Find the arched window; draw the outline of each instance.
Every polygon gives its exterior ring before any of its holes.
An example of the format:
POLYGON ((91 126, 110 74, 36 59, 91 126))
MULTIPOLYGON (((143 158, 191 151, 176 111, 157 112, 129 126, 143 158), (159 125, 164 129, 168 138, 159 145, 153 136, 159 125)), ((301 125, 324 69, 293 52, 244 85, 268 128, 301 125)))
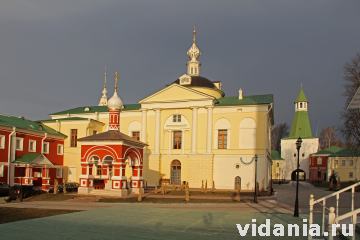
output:
POLYGON ((95 164, 99 163, 100 159, 98 156, 94 155, 90 157, 88 162, 91 163, 95 164))
POLYGON ((109 156, 106 156, 103 160, 104 163, 107 164, 111 164, 113 161, 114 160, 113 157, 108 155, 109 156))
POLYGON ((256 148, 256 122, 251 118, 245 118, 241 121, 240 125, 239 142, 239 147, 242 149, 252 149, 256 148))
POLYGON ((178 160, 174 160, 171 162, 170 177, 170 183, 174 185, 180 185, 181 183, 181 162, 178 160))

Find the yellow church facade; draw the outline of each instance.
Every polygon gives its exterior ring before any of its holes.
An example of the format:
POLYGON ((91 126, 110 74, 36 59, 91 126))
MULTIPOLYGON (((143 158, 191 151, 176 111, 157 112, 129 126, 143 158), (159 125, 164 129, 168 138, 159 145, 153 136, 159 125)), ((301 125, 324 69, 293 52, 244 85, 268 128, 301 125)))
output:
MULTIPOLYGON (((185 181, 189 182, 189 186, 193 188, 200 188, 206 181, 209 187, 214 183, 216 189, 234 189, 236 183, 241 183, 241 191, 253 191, 255 184, 255 166, 257 166, 257 181, 261 190, 267 190, 270 185, 271 177, 270 137, 273 120, 273 98, 272 94, 264 95, 247 95, 240 89, 237 96, 225 96, 221 82, 214 82, 200 75, 200 51, 197 46, 194 32, 192 45, 188 51, 187 73, 180 76, 176 81, 171 83, 164 88, 144 98, 135 104, 125 104, 120 115, 120 131, 147 144, 144 150, 143 176, 147 186, 157 186, 162 183, 178 185, 185 181)), ((80 157, 80 146, 77 139, 108 130, 109 115, 107 105, 106 74, 103 93, 98 106, 85 106, 71 109, 51 114, 51 119, 42 122, 68 136, 64 144, 64 164, 67 181, 78 181, 81 174, 80 157)))

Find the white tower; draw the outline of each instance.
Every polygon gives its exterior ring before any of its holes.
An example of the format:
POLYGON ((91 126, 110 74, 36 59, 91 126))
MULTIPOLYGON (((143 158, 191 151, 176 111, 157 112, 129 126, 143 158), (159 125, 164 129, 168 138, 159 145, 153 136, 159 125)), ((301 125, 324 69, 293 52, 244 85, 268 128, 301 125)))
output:
POLYGON ((200 68, 201 64, 200 63, 199 58, 201 54, 200 50, 196 44, 196 30, 194 25, 193 32, 193 41, 191 46, 187 52, 189 59, 187 63, 187 74, 191 76, 199 76, 200 74, 200 68))
POLYGON ((107 80, 107 72, 105 68, 104 77, 104 82, 103 86, 102 95, 99 101, 99 104, 97 105, 102 106, 107 106, 107 101, 108 103, 107 96, 106 82, 107 80))

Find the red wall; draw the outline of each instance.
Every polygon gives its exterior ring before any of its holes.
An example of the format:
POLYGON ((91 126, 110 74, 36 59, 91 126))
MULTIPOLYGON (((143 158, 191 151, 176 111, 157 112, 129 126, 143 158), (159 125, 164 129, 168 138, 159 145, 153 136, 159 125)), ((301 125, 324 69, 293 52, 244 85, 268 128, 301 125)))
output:
POLYGON ((48 138, 43 141, 45 142, 49 142, 49 154, 43 154, 55 165, 63 165, 63 155, 58 155, 57 152, 57 145, 60 144, 64 145, 64 141, 62 140, 56 139, 52 139, 48 138))
POLYGON ((4 149, 0 149, 0 162, 7 162, 8 160, 8 154, 9 134, 12 132, 10 131, 5 130, 1 129, 0 129, 0 135, 4 135, 5 137, 5 147, 4 149))
POLYGON ((16 150, 15 157, 16 155, 16 159, 17 158, 25 154, 29 153, 29 141, 32 140, 36 140, 36 152, 40 153, 41 151, 41 141, 42 137, 34 135, 26 134, 27 133, 16 132, 16 137, 24 138, 23 139, 23 150, 16 150))

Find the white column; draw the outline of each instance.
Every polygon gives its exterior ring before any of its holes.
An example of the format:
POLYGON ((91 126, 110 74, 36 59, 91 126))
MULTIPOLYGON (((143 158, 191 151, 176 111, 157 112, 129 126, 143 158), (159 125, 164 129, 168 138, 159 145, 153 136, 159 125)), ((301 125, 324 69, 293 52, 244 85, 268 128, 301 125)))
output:
POLYGON ((192 153, 196 153, 197 141, 197 116, 198 112, 196 107, 195 107, 193 108, 192 109, 192 145, 191 150, 192 148, 192 153))
POLYGON ((160 152, 160 109, 156 109, 155 112, 156 114, 155 119, 156 117, 155 126, 155 154, 159 154, 160 152))
POLYGON ((173 145, 172 138, 172 132, 173 131, 169 130, 167 131, 169 136, 168 137, 168 154, 171 154, 171 150, 173 146, 171 145, 173 145))
POLYGON ((181 130, 182 134, 181 139, 181 148, 182 154, 184 154, 185 144, 185 130, 181 130))
POLYGON ((146 133, 147 129, 146 130, 147 124, 146 126, 147 122, 147 112, 146 110, 142 110, 142 126, 141 141, 145 143, 146 143, 146 139, 147 139, 146 133))
POLYGON ((207 136, 207 153, 211 153, 212 147, 212 117, 213 109, 212 107, 208 107, 207 110, 207 131, 208 129, 207 136))

